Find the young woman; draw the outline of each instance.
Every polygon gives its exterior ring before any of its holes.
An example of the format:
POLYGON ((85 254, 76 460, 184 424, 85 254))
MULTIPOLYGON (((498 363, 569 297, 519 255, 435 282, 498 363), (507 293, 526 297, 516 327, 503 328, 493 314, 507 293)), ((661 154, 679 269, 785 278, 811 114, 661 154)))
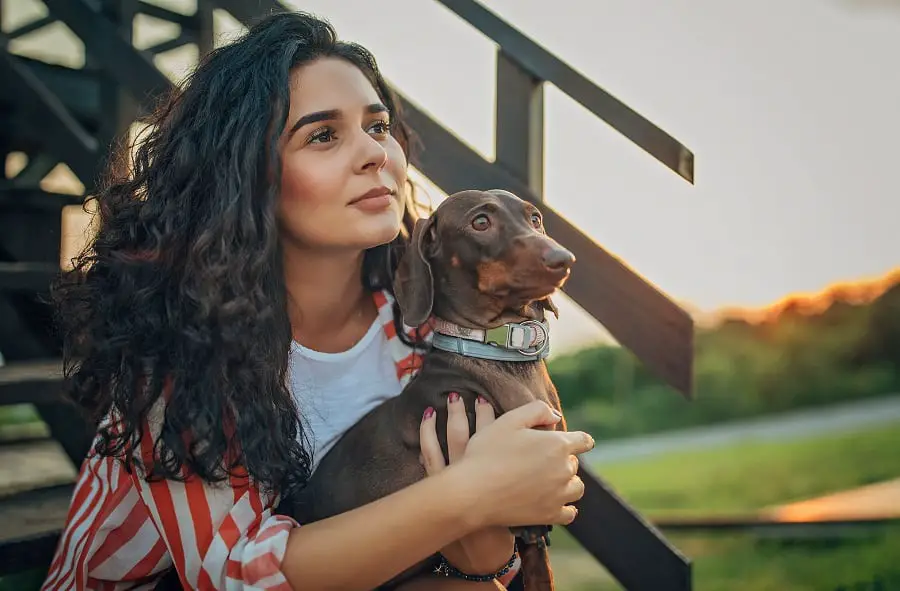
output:
MULTIPOLYGON (((372 589, 437 551, 462 574, 498 575, 488 583, 448 577, 411 581, 406 588, 491 588, 508 583, 518 567, 509 525, 570 523, 584 486, 575 474, 574 456, 594 445, 588 435, 531 429, 559 420, 547 406, 538 402, 495 419, 488 404, 478 409, 477 435, 451 437, 451 464, 443 465, 433 414, 423 417, 420 445, 429 476, 418 484, 348 513, 304 526, 276 512, 279 500, 298 488, 338 437, 373 406, 398 393, 417 367, 408 330, 398 317, 390 279, 416 214, 407 177, 408 135, 372 56, 357 45, 339 42, 327 22, 296 12, 271 17, 237 41, 211 53, 184 87, 160 109, 133 162, 98 194, 97 238, 55 292, 66 338, 65 362, 74 398, 98 418, 98 437, 81 470, 68 518, 44 589, 153 589, 167 576, 192 589, 372 589)), ((457 434, 466 414, 458 401, 449 401, 451 432, 457 434)))

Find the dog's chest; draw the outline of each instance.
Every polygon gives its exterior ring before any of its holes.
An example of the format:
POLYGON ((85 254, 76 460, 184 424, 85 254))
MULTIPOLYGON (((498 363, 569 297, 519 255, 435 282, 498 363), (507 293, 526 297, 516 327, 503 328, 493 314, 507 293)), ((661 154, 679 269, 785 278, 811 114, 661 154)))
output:
POLYGON ((537 399, 550 402, 549 382, 543 362, 501 362, 462 356, 457 354, 440 352, 431 352, 417 380, 419 388, 439 396, 445 396, 448 392, 456 391, 483 395, 494 403, 498 410, 507 411, 537 399))

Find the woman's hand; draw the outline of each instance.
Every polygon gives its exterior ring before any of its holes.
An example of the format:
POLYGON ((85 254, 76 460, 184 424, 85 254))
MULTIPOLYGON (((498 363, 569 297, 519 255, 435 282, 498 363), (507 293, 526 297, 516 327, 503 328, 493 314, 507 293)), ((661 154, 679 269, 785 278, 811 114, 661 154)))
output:
MULTIPOLYGON (((455 491, 454 504, 464 509, 459 517, 465 521, 466 531, 475 532, 490 526, 514 527, 539 524, 554 525, 567 525, 575 519, 578 510, 570 504, 579 500, 584 493, 584 484, 577 475, 578 463, 577 455, 594 448, 594 441, 588 434, 578 431, 571 432, 546 430, 560 421, 561 417, 543 401, 534 401, 505 413, 477 431, 469 440, 460 459, 443 468, 438 468, 446 486, 455 491)), ((435 427, 423 425, 423 431, 435 427)), ((436 422, 433 415, 427 421, 436 422)))
MULTIPOLYGON (((492 525, 468 535, 441 550, 447 561, 459 570, 471 574, 490 574, 499 571, 511 557, 514 549, 514 537, 508 527, 492 525)), ((470 437, 469 423, 464 402, 457 393, 451 393, 448 398, 447 440, 449 459, 452 464, 460 460, 464 453, 470 437)), ((422 421, 420 432, 420 440, 423 462, 428 476, 434 475, 447 468, 437 435, 435 415, 433 414, 422 421)), ((495 416, 492 406, 479 395, 475 407, 475 425, 476 433, 495 421, 495 416)))

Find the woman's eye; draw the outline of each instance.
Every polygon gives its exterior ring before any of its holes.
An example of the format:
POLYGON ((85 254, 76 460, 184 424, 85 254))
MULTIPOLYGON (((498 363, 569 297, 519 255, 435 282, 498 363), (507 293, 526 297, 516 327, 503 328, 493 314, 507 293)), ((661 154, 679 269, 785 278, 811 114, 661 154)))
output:
POLYGON ((541 227, 542 223, 542 219, 540 215, 534 212, 531 216, 531 221, 534 227, 539 228, 541 227))
POLYGON ((370 128, 370 131, 379 135, 389 135, 391 127, 388 121, 379 120, 379 121, 374 122, 370 128))
POLYGON ((324 128, 314 133, 310 136, 308 143, 325 143, 334 140, 334 133, 332 129, 328 128, 324 128))
POLYGON ((483 231, 488 229, 491 225, 490 220, 486 215, 482 214, 475 217, 472 222, 472 226, 475 230, 479 231, 483 231))

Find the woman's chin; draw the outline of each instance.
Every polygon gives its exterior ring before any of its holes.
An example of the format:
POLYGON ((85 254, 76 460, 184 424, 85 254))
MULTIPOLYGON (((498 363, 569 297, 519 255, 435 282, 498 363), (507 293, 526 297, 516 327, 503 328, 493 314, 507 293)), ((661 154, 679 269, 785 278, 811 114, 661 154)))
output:
MULTIPOLYGON (((369 223, 357 226, 357 230, 347 237, 358 244, 364 249, 374 248, 391 242, 400 234, 400 225, 395 219, 386 220, 381 223, 369 223)), ((348 229, 354 226, 347 226, 348 229)))
POLYGON ((370 215, 364 220, 355 220, 344 227, 353 241, 363 243, 365 248, 370 248, 388 243, 395 239, 401 230, 401 218, 392 207, 377 215, 370 215))

